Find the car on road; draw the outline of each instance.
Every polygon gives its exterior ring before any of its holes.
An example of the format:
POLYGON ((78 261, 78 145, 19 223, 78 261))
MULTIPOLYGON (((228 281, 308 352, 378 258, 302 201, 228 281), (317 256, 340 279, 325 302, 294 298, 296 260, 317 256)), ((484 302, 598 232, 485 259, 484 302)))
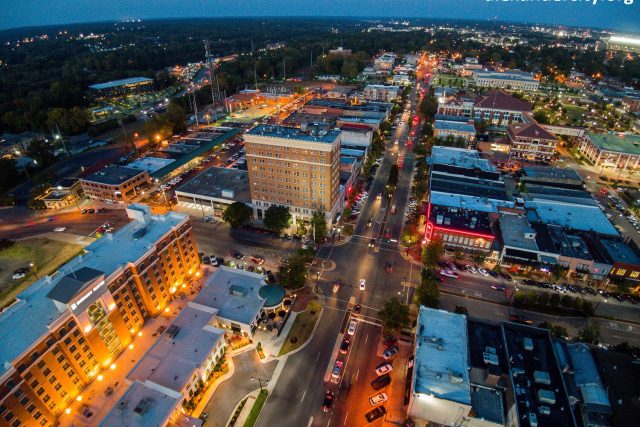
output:
POLYGON ((333 292, 333 293, 337 293, 339 290, 341 286, 342 285, 338 282, 334 282, 333 289, 332 288, 333 292))
POLYGON ((245 256, 242 252, 236 251, 234 251, 232 255, 233 255, 234 258, 240 260, 245 258, 245 256))
POLYGON ((353 307, 353 311, 355 314, 359 314, 361 311, 361 305, 359 304, 355 304, 354 309, 353 307))
POLYGON ((451 270, 445 269, 444 270, 440 270, 439 274, 446 277, 454 278, 458 278, 458 274, 451 270))
POLYGON ((352 341, 348 338, 345 338, 342 342, 340 346, 340 353, 345 354, 347 354, 349 350, 351 342, 352 341))
POLYGON ((385 374, 377 378, 370 383, 372 387, 376 390, 379 390, 389 385, 391 381, 391 378, 389 374, 385 374))
POLYGON ((490 276, 489 275, 489 273, 486 269, 482 268, 478 268, 477 271, 482 275, 486 277, 490 276))
POLYGON ((393 370, 393 368, 391 364, 387 362, 383 362, 382 364, 378 365, 375 369, 375 373, 379 376, 385 375, 393 370))
POLYGON ((57 227, 52 230, 55 232, 64 232, 66 229, 66 227, 57 227))
POLYGON ((334 365, 334 367, 332 371, 332 377, 336 379, 339 378, 342 372, 342 369, 344 365, 344 362, 337 360, 334 365))
POLYGON ((388 274, 389 273, 393 271, 393 265, 391 263, 387 262, 385 264, 385 270, 388 274))
POLYGON ((491 285, 491 288, 497 291, 504 292, 507 290, 507 287, 502 285, 491 285))
POLYGON ((494 278, 498 278, 500 277, 498 273, 494 271, 490 270, 488 271, 489 275, 490 275, 494 278))
POLYGON ((371 423, 376 420, 380 418, 386 414, 386 410, 383 406, 379 406, 365 414, 365 417, 368 423, 371 423))
POLYGON ((357 321, 355 320, 351 320, 348 327, 347 333, 352 336, 354 335, 357 327, 357 321))
POLYGON ((522 316, 518 315, 511 315, 510 318, 510 320, 517 323, 526 324, 533 324, 533 321, 522 316))
POLYGON ((264 257, 258 255, 254 255, 252 256, 251 257, 251 261, 256 264, 261 265, 265 262, 265 261, 264 257))
POLYGON ((398 356, 399 352, 398 347, 393 347, 386 349, 383 353, 383 358, 386 360, 392 360, 396 358, 398 356))
POLYGON ((375 406, 388 400, 388 396, 387 394, 383 392, 370 397, 369 401, 372 406, 375 406))
POLYGON ((368 247, 372 247, 371 248, 375 246, 375 239, 371 239, 368 245, 368 247))
POLYGON ((367 223, 367 227, 371 227, 372 225, 372 218, 370 218, 367 223))
POLYGON ((324 413, 328 412, 332 405, 334 400, 334 393, 330 391, 326 390, 325 396, 322 407, 324 413))
POLYGON ((359 289, 363 291, 365 290, 366 285, 366 281, 363 277, 359 282, 359 289))
POLYGON ((21 279, 25 277, 26 276, 26 272, 16 272, 12 275, 12 279, 15 280, 21 279))

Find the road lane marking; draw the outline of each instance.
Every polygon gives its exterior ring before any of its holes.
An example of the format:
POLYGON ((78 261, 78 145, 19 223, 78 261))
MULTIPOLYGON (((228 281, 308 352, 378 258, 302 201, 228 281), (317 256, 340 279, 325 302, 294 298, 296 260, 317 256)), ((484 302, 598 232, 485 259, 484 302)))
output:
POLYGON ((309 420, 308 425, 307 427, 310 427, 312 425, 313 421, 313 416, 311 416, 309 420))
POLYGON ((346 425, 348 415, 348 411, 345 415, 345 416, 344 420, 343 425, 346 425))
POLYGON ((356 373, 355 380, 357 382, 359 374, 359 368, 356 373))
POLYGON ((332 420, 330 417, 327 423, 327 427, 329 427, 332 420))
POLYGON ((316 363, 318 361, 320 356, 320 352, 319 352, 316 359, 316 363))
POLYGON ((365 341, 364 341, 366 345, 368 338, 368 333, 365 337, 365 341))
POLYGON ((301 402, 303 401, 306 395, 307 388, 306 390, 305 388, 305 390, 300 401, 301 402))

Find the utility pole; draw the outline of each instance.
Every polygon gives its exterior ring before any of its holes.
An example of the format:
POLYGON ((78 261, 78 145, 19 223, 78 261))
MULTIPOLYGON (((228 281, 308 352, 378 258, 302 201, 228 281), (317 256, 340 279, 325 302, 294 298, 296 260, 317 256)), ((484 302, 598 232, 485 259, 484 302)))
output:
POLYGON ((199 125, 198 116, 198 112, 196 98, 195 90, 194 88, 193 95, 194 109, 194 113, 195 121, 197 126, 199 125))
POLYGON ((286 81, 286 61, 287 60, 283 59, 283 81, 286 81))
POLYGON ((215 110, 216 104, 216 99, 214 95, 214 90, 213 86, 214 74, 212 57, 210 51, 210 46, 208 40, 204 40, 205 53, 208 66, 209 70, 209 79, 212 99, 212 103, 215 110))

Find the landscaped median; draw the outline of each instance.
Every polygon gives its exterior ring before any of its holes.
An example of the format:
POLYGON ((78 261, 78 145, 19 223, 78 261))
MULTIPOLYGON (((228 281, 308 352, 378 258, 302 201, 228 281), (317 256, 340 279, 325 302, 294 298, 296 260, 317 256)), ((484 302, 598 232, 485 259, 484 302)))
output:
POLYGON ((262 389, 258 395, 248 416, 244 424, 244 427, 253 427, 255 424, 262 408, 266 400, 268 395, 268 391, 266 389, 262 389))
POLYGON ((297 315, 284 343, 280 349, 279 356, 284 355, 301 347, 310 337, 320 316, 322 308, 321 304, 317 300, 313 300, 308 303, 307 309, 297 315))

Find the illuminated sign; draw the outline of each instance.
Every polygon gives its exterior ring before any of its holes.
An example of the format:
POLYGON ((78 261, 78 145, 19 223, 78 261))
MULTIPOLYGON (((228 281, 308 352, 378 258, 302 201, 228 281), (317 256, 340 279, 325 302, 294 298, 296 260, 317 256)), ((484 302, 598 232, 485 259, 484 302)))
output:
POLYGON ((71 304, 71 309, 75 311, 76 308, 80 305, 95 292, 106 283, 103 279, 88 292, 75 302, 71 304))
POLYGON ((434 227, 433 228, 433 224, 430 222, 428 222, 426 226, 426 231, 425 236, 427 240, 430 240, 432 236, 434 227))

